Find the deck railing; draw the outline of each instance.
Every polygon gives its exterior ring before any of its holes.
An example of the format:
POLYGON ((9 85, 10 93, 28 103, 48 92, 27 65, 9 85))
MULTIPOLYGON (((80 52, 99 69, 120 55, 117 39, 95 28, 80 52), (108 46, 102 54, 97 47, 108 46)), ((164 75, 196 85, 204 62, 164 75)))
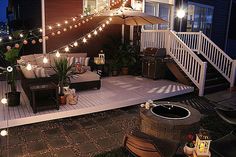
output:
POLYGON ((176 33, 185 44, 192 49, 192 50, 197 52, 204 56, 208 61, 210 63, 214 66, 214 68, 220 72, 229 82, 231 87, 233 87, 235 82, 235 81, 236 61, 232 59, 220 48, 211 40, 204 34, 201 32, 180 32, 176 33))
POLYGON ((158 30, 154 30, 148 31, 144 30, 142 31, 141 40, 141 50, 145 49, 147 47, 165 48, 167 49, 167 53, 171 56, 178 65, 191 80, 198 88, 199 90, 199 95, 201 96, 204 94, 204 90, 206 73, 207 63, 202 61, 181 39, 172 31, 167 30, 163 31, 158 30))

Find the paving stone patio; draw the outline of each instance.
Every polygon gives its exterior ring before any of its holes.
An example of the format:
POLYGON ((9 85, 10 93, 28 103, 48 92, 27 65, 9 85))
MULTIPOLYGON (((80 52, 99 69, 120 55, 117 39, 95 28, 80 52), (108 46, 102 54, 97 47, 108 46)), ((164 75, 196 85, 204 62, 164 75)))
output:
MULTIPOLYGON (((139 105, 131 107, 108 111, 81 116, 44 122, 12 128, 9 129, 9 135, 0 139, 1 147, 0 157, 76 157, 81 156, 83 157, 90 156, 115 149, 123 145, 122 144, 124 135, 132 129, 138 127, 139 121, 139 105)), ((165 100, 178 101, 197 108, 202 114, 208 113, 214 111, 215 104, 209 101, 205 98, 200 98, 193 95, 186 95, 167 99, 165 100)), ((226 101, 236 98, 232 97, 226 101)))

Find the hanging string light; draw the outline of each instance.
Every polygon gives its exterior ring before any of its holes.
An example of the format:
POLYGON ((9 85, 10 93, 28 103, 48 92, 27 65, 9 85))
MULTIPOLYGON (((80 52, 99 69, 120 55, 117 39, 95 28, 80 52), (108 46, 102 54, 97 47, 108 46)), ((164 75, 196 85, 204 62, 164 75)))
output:
POLYGON ((44 55, 43 62, 45 64, 49 63, 48 62, 48 58, 45 56, 44 55))
POLYGON ((8 131, 4 129, 5 130, 1 130, 0 135, 3 136, 3 137, 8 135, 8 131))
POLYGON ((60 51, 56 51, 56 54, 55 54, 58 59, 60 56, 61 56, 59 52, 60 51))
POLYGON ((26 67, 26 68, 28 71, 32 70, 32 66, 29 62, 26 67))
POLYGON ((2 104, 7 104, 8 100, 7 102, 7 98, 2 98, 1 101, 2 104))

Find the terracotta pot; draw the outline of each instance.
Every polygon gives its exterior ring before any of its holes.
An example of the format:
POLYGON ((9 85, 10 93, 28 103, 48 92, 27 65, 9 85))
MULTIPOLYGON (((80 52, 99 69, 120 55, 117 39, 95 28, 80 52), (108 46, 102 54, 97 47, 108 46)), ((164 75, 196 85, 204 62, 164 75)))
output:
POLYGON ((128 75, 128 67, 122 67, 122 69, 121 70, 123 75, 128 75))
POLYGON ((184 153, 189 156, 193 155, 193 151, 194 153, 195 148, 191 148, 186 145, 185 145, 183 149, 184 149, 184 153))
POLYGON ((66 105, 66 96, 64 95, 59 95, 59 104, 62 105, 66 105))

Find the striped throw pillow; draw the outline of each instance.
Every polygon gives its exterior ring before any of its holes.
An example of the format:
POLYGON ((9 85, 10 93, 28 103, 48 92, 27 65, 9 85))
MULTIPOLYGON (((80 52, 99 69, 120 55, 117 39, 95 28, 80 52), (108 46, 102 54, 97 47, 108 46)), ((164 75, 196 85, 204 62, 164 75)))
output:
POLYGON ((46 71, 45 68, 41 67, 36 67, 34 70, 35 74, 37 78, 49 77, 49 76, 46 71))
POLYGON ((71 65, 75 63, 75 57, 67 57, 68 64, 71 65))

